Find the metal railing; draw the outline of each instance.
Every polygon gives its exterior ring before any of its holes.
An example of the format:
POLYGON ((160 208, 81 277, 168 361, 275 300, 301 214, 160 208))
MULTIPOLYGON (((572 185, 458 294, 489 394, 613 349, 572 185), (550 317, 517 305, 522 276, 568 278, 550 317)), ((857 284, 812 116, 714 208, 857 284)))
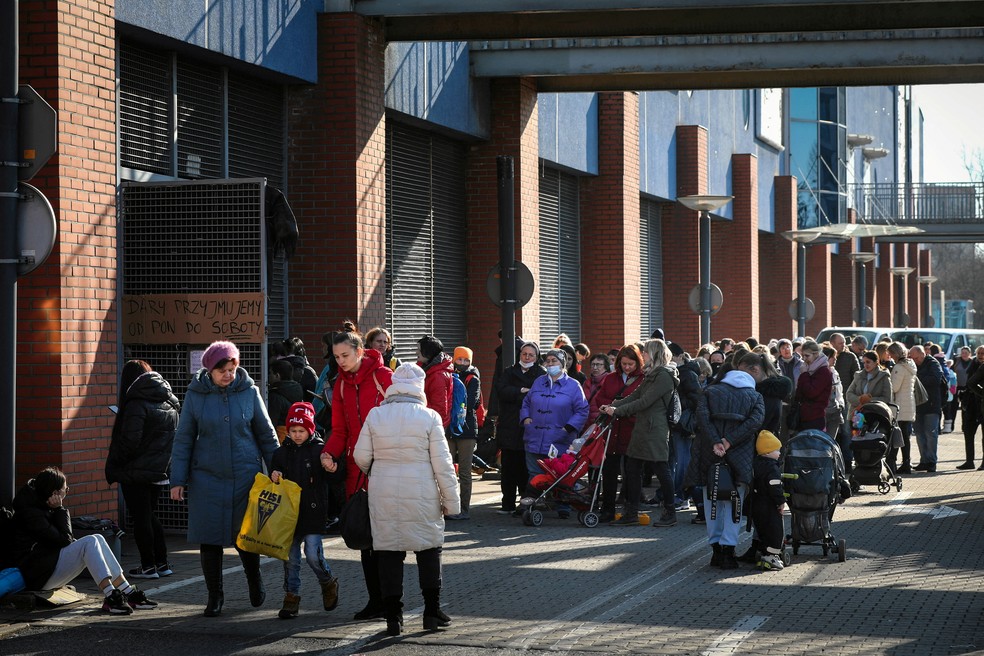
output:
POLYGON ((853 206, 859 214, 859 220, 866 223, 910 225, 919 224, 953 224, 984 223, 984 182, 968 182, 964 183, 920 183, 911 185, 887 183, 859 184, 849 185, 848 192, 853 200, 853 206))

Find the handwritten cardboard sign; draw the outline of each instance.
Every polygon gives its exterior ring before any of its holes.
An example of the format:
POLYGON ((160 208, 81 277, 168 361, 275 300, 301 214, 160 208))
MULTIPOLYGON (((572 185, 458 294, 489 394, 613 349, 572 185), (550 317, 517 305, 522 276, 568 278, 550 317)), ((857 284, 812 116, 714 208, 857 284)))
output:
POLYGON ((129 344, 205 344, 219 339, 250 343, 262 343, 265 335, 264 293, 217 293, 213 294, 169 294, 123 295, 121 311, 123 342, 129 344))

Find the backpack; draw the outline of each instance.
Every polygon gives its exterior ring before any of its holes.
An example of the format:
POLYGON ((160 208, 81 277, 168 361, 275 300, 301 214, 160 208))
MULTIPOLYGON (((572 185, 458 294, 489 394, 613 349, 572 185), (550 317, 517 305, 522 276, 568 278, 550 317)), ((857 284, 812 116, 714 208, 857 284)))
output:
MULTIPOLYGON (((481 386, 479 384, 478 393, 478 403, 476 410, 477 427, 481 428, 485 425, 486 409, 484 405, 481 386)), ((469 374, 464 381, 465 386, 467 387, 475 376, 474 374, 469 374)))
POLYGON ((672 390, 670 398, 666 406, 666 413, 668 425, 671 429, 676 429, 685 430, 680 425, 681 419, 683 415, 682 405, 679 394, 675 386, 672 390))
POLYGON ((449 428, 452 436, 461 436, 464 431, 466 422, 467 400, 467 391, 465 385, 460 378, 457 373, 452 373, 452 400, 450 410, 451 417, 449 428))

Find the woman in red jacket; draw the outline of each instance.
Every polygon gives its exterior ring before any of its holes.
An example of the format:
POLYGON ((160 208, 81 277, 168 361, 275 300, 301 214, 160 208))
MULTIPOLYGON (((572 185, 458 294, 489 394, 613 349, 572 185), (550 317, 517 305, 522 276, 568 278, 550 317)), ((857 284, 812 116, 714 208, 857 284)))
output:
POLYGON ((816 429, 824 431, 826 425, 825 410, 828 404, 833 383, 833 377, 828 364, 828 358, 821 353, 820 346, 814 341, 810 340, 805 342, 802 347, 803 368, 800 373, 797 383, 795 398, 800 407, 799 425, 797 430, 816 429))
POLYGON ((436 411, 441 417, 446 433, 451 421, 451 410, 453 393, 452 378, 454 371, 454 364, 452 358, 445 352, 443 344, 438 338, 430 335, 425 335, 418 342, 417 363, 425 372, 425 392, 427 407, 436 411))
MULTIPOLYGON (((365 349, 360 335, 353 324, 346 322, 344 330, 332 336, 332 349, 339 371, 333 390, 332 401, 332 432, 321 454, 321 462, 327 472, 336 472, 340 462, 345 464, 346 498, 351 497, 357 489, 360 472, 352 454, 369 411, 381 404, 392 381, 392 371, 384 364, 380 353, 372 349, 365 349)), ((369 600, 366 606, 353 617, 357 620, 378 619, 384 617, 377 559, 373 551, 369 549, 361 551, 361 559, 369 600)))

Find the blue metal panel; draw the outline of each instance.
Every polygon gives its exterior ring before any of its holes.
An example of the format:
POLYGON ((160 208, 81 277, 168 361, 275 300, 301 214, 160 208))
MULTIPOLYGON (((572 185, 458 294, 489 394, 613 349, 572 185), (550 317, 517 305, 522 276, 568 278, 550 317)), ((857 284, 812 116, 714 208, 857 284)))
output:
POLYGON ((470 76, 468 46, 462 42, 437 42, 433 43, 389 43, 386 52, 386 79, 385 102, 387 108, 466 134, 486 139, 489 135, 488 114, 488 80, 475 80, 470 76))
MULTIPOLYGON (((847 87, 847 127, 849 133, 873 135, 874 139, 870 146, 887 148, 889 152, 888 156, 871 161, 871 182, 902 183, 902 179, 897 181, 896 164, 905 154, 897 152, 896 125, 896 86, 880 86, 878 87, 847 87)), ((863 158, 856 156, 856 181, 861 181, 863 158)), ((903 127, 900 121, 897 129, 902 131, 903 127)))
POLYGON ((323 0, 195 0, 122 0, 116 4, 116 17, 120 22, 131 25, 283 74, 313 83, 317 81, 317 15, 324 7, 323 0))
POLYGON ((597 93, 574 93, 552 94, 540 93, 538 97, 538 119, 540 146, 540 157, 572 170, 590 174, 598 174, 598 104, 597 93))

